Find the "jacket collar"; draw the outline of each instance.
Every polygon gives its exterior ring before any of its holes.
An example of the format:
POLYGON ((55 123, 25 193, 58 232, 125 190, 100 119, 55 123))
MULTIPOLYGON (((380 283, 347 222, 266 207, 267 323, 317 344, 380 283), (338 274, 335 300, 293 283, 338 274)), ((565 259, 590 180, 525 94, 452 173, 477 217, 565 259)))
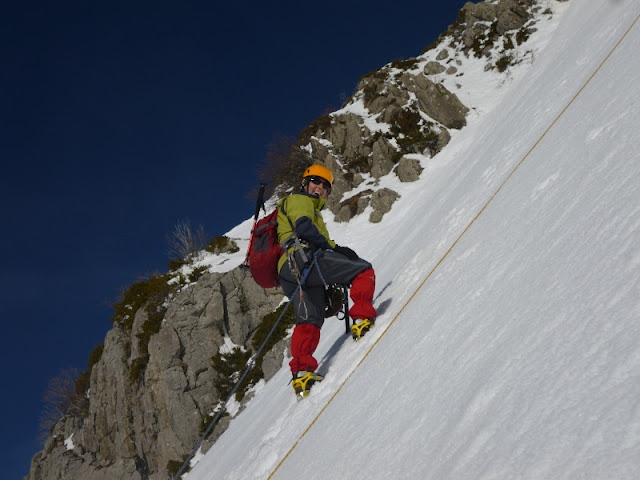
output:
POLYGON ((305 196, 313 200, 314 205, 318 210, 322 210, 326 203, 326 199, 318 195, 313 195, 306 193, 308 192, 301 191, 297 194, 305 196))

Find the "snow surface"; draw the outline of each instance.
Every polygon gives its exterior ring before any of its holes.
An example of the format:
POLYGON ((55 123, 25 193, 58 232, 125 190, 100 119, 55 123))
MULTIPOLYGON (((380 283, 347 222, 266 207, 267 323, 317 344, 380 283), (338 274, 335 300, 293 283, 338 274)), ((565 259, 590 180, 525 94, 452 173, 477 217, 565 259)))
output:
MULTIPOLYGON (((367 211, 345 226, 325 217, 336 242, 349 245, 374 264, 377 275, 376 305, 380 315, 373 330, 357 344, 344 334, 344 325, 335 319, 326 320, 317 354, 325 378, 305 400, 297 401, 289 384, 290 374, 286 366, 260 389, 223 435, 184 478, 191 480, 238 479, 516 479, 637 479, 640 471, 640 202, 640 95, 639 76, 640 24, 636 24, 603 65, 599 67, 640 13, 639 0, 572 0, 568 3, 546 2, 551 10, 527 44, 527 59, 498 80, 496 71, 482 74, 471 64, 462 67, 460 99, 482 107, 469 117, 469 125, 453 135, 451 143, 433 159, 421 157, 424 169, 419 182, 404 185, 390 175, 381 182, 402 195, 380 224, 369 224, 367 211)), ((251 219, 227 234, 240 240, 241 251, 222 260, 204 259, 215 270, 231 268, 243 260, 251 219)))

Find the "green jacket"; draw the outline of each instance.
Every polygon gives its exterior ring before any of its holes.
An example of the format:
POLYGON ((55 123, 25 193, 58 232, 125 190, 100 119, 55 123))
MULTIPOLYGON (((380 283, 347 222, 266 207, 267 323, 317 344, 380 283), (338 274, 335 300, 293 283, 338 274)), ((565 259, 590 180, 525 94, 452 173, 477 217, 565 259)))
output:
MULTIPOLYGON (((292 194, 279 202, 278 207, 278 241, 282 243, 292 236, 292 225, 301 243, 305 242, 316 248, 333 248, 337 245, 330 237, 320 211, 325 205, 327 199, 317 196, 300 192, 292 194)), ((286 261, 287 255, 283 253, 278 263, 278 272, 286 261)), ((291 253, 298 248, 294 244, 287 248, 287 253, 291 253)))

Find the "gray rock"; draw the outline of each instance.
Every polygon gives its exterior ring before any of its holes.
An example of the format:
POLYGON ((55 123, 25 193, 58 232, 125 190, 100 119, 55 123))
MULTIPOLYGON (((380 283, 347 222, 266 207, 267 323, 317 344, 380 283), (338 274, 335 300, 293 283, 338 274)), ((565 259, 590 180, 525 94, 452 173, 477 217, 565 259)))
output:
POLYGON ((425 75, 434 75, 442 73, 445 71, 445 67, 438 62, 436 61, 430 61, 425 65, 424 70, 425 75))
POLYGON ((328 139, 335 147, 338 153, 345 157, 353 157, 358 153, 362 144, 362 138, 369 136, 369 130, 361 124, 362 118, 354 114, 349 113, 336 117, 335 121, 328 133, 328 139))
POLYGON ((384 215, 390 211, 393 204, 399 197, 398 193, 388 188, 384 188, 377 191, 372 195, 371 202, 373 209, 368 220, 372 223, 379 223, 382 219, 384 215))
POLYGON ((385 112, 385 115, 382 116, 382 121, 387 122, 390 117, 390 109, 397 108, 407 104, 409 100, 409 93, 406 89, 400 88, 394 84, 387 83, 378 78, 373 78, 362 80, 357 89, 365 88, 372 93, 369 101, 365 100, 365 105, 373 115, 385 112))
POLYGON ((399 178, 401 182, 413 182, 418 180, 421 173, 423 169, 418 160, 402 157, 398 164, 396 169, 396 173, 399 178))
POLYGON ((395 149, 386 138, 380 137, 373 145, 373 150, 371 160, 371 174, 374 178, 378 179, 390 172, 394 166, 393 161, 391 160, 396 151, 395 149))
POLYGON ((530 19, 530 14, 520 5, 514 0, 500 0, 496 3, 490 3, 486 2, 476 3, 467 2, 461 10, 466 26, 462 36, 465 47, 469 49, 479 42, 484 43, 482 54, 487 55, 495 40, 506 32, 516 30, 523 27, 526 22, 530 19), (486 26, 486 22, 495 23, 495 31, 496 35, 492 38, 490 28, 486 26))
POLYGON ((430 79, 423 75, 414 76, 409 74, 403 74, 400 78, 401 83, 406 86, 407 90, 414 93, 418 100, 418 105, 420 109, 432 118, 448 128, 460 129, 466 125, 466 115, 468 112, 468 108, 462 104, 456 95, 447 90, 443 85, 434 83, 430 79))
POLYGON ((445 60, 449 57, 449 53, 447 49, 445 48, 440 51, 436 57, 436 60, 441 61, 445 60))
POLYGON ((283 339, 278 342, 265 356, 262 363, 262 369, 264 373, 265 382, 273 377, 283 366, 283 361, 285 357, 285 354, 290 355, 289 350, 289 345, 290 343, 288 339, 283 339))

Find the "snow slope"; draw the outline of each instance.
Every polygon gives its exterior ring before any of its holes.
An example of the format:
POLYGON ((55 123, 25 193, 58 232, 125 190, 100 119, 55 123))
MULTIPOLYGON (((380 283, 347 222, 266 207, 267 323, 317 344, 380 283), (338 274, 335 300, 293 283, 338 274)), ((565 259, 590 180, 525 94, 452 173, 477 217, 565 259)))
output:
POLYGON ((565 4, 551 2, 558 25, 549 38, 539 38, 533 64, 516 68, 506 84, 486 89, 495 106, 486 105, 435 159, 422 159, 425 169, 419 183, 391 185, 403 195, 380 225, 367 223, 368 212, 351 221, 348 229, 328 221, 338 243, 347 243, 376 266, 378 322, 370 334, 357 344, 344 334, 344 325, 333 318, 326 321, 317 355, 326 378, 303 402, 294 399, 286 366, 265 385, 185 478, 189 480, 238 479, 405 479, 525 478, 530 479, 633 479, 640 470, 640 163, 636 154, 640 148, 640 92, 637 53, 640 49, 640 0, 573 0, 565 4))

